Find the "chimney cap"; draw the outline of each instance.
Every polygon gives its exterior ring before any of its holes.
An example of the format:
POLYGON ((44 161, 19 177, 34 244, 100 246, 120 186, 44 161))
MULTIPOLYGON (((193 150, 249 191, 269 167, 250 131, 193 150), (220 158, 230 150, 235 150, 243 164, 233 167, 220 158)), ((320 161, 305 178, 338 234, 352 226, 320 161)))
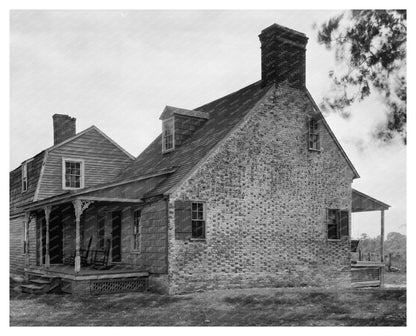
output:
POLYGON ((276 23, 274 23, 268 27, 264 28, 259 36, 263 34, 273 30, 276 31, 284 31, 288 33, 301 36, 307 38, 306 34, 284 26, 282 26, 276 23))
POLYGON ((69 119, 77 119, 74 117, 72 117, 68 115, 64 114, 55 113, 55 114, 51 117, 55 119, 56 118, 61 117, 65 117, 69 119))
POLYGON ((262 43, 269 43, 273 41, 278 41, 288 43, 297 46, 301 48, 305 48, 308 41, 308 37, 303 33, 297 31, 277 24, 276 23, 264 29, 263 29, 259 35, 260 40, 262 43))

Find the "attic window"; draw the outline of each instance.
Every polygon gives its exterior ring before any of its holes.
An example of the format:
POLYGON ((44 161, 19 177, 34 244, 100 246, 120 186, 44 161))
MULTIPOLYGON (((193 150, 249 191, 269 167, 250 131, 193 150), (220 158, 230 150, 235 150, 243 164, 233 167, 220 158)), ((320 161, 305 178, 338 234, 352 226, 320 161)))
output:
POLYGON ((79 189, 84 187, 84 161, 80 159, 67 159, 63 158, 63 173, 62 171, 63 188, 64 190, 79 189))
POLYGON ((175 145, 174 140, 174 118, 171 118, 164 121, 163 120, 162 127, 162 152, 167 152, 173 150, 175 145))
POLYGON ((27 168, 27 164, 26 161, 23 165, 22 163, 22 192, 25 192, 27 190, 28 186, 27 168))
POLYGON ((309 120, 309 136, 308 138, 309 150, 318 151, 320 150, 320 146, 319 127, 318 120, 314 118, 313 118, 309 120))

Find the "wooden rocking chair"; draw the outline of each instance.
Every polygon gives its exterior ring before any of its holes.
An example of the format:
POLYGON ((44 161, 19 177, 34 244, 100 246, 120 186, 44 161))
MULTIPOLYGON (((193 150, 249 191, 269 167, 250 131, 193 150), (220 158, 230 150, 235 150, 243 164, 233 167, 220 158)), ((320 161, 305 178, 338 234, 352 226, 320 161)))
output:
POLYGON ((104 250, 98 250, 94 251, 94 255, 92 263, 92 268, 100 270, 103 270, 109 268, 109 260, 110 244, 111 240, 107 238, 104 250))
MULTIPOLYGON (((92 235, 89 240, 87 249, 80 249, 80 252, 81 266, 85 266, 89 265, 88 261, 88 257, 90 252, 90 249, 92 241, 92 235)), ((75 259, 76 253, 74 250, 74 254, 65 258, 64 259, 64 264, 73 265, 75 264, 75 259)))

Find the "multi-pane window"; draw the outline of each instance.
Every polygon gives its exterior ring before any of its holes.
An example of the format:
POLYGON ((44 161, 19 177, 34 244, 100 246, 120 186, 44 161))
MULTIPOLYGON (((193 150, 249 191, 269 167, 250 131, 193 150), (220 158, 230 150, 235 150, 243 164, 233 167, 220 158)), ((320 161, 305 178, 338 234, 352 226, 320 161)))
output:
POLYGON ((75 188, 82 188, 83 186, 83 163, 82 161, 72 160, 64 160, 64 187, 70 189, 75 188))
POLYGON ((338 240, 342 237, 349 237, 350 233, 349 232, 349 210, 331 209, 327 209, 327 236, 329 240, 338 240))
POLYGON ((134 210, 133 221, 133 250, 140 250, 140 233, 141 229, 140 225, 141 221, 141 210, 136 210, 135 212, 134 210))
POLYGON ((97 216, 97 248, 100 249, 104 249, 105 245, 105 214, 99 213, 97 216))
POLYGON ((192 238, 205 238, 205 214, 204 203, 198 202, 194 202, 193 201, 191 210, 192 228, 192 238))
POLYGON ((172 118, 167 120, 163 121, 162 128, 162 148, 163 152, 168 151, 174 149, 174 119, 172 118))
POLYGON ((309 120, 309 136, 308 140, 309 144, 309 149, 312 150, 320 150, 319 128, 318 120, 313 118, 309 120))
POLYGON ((340 211, 337 209, 328 209, 327 212, 327 227, 328 239, 340 239, 340 211))
POLYGON ((27 190, 28 186, 27 168, 27 163, 23 163, 25 164, 22 164, 22 192, 25 192, 27 190))

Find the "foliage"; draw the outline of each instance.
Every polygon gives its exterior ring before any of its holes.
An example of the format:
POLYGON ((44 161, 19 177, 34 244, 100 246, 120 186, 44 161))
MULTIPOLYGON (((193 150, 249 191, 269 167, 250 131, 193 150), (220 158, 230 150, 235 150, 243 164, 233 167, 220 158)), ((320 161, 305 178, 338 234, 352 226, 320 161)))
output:
POLYGON ((332 81, 332 90, 323 100, 320 107, 325 111, 337 111, 347 117, 350 113, 349 108, 354 102, 363 100, 375 91, 381 95, 387 111, 387 121, 373 132, 376 137, 384 141, 389 141, 397 135, 406 143, 406 43, 407 19, 405 10, 353 10, 332 18, 320 26, 318 30, 318 42, 325 45, 329 49, 334 49, 337 66, 329 75, 332 81))
MULTIPOLYGON (((403 270, 407 269, 406 268, 406 235, 401 234, 396 232, 389 232, 384 242, 384 254, 387 255, 392 254, 392 262, 393 266, 396 266, 403 270)), ((373 238, 369 237, 367 234, 363 233, 360 238, 359 247, 365 258, 370 253, 379 256, 380 250, 380 236, 373 238)))

